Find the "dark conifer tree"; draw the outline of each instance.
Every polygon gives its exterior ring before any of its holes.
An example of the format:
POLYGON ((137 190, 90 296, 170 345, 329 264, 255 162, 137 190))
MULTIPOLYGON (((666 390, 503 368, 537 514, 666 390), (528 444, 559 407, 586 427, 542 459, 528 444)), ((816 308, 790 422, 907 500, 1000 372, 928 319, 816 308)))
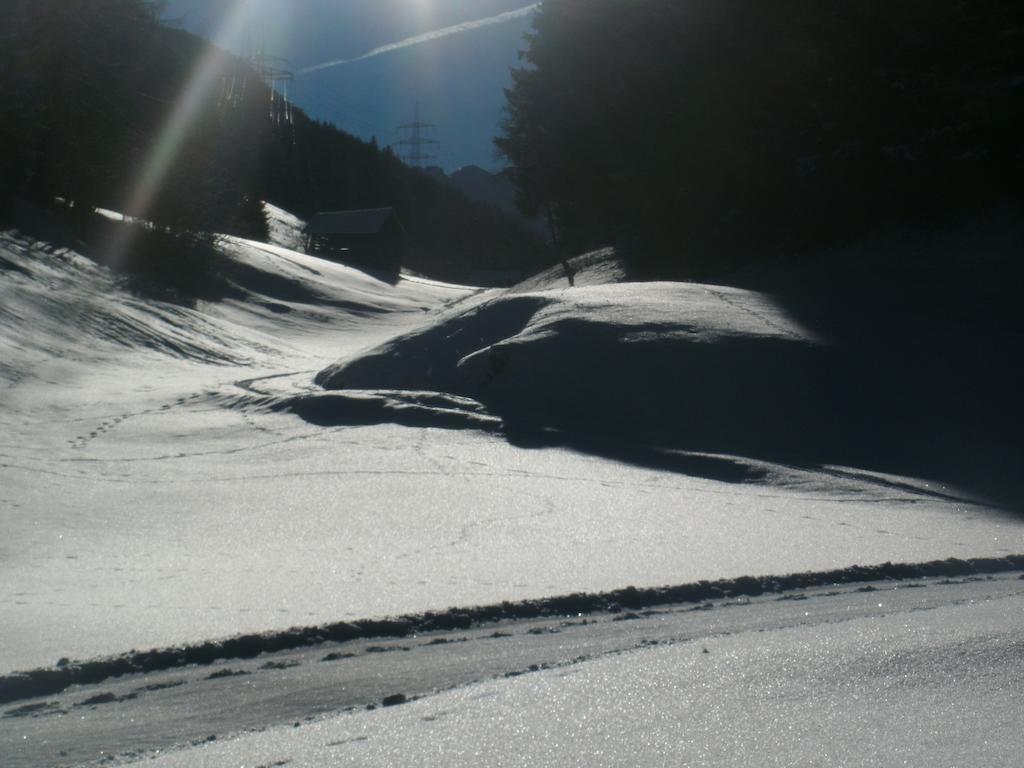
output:
POLYGON ((1012 137, 1020 132, 1023 111, 1024 6, 1012 0, 972 3, 959 0, 854 0, 840 3, 800 0, 754 3, 738 0, 547 0, 541 8, 508 97, 507 119, 498 146, 509 161, 524 212, 552 210, 564 240, 577 249, 617 241, 655 273, 697 275, 822 244, 887 224, 955 217, 1002 196, 1020 195, 1021 143, 1012 137))

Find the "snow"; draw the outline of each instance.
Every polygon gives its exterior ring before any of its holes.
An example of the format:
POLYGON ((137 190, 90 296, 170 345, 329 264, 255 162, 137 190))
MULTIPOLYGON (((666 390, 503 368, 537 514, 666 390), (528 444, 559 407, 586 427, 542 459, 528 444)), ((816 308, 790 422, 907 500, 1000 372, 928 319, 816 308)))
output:
POLYGON ((605 248, 570 258, 565 261, 526 279, 513 286, 512 291, 519 292, 545 290, 568 287, 570 274, 574 286, 596 285, 625 282, 628 278, 628 269, 613 248, 605 248))
POLYGON ((479 399, 516 429, 526 424, 624 436, 687 448, 708 447, 743 450, 738 431, 750 437, 750 423, 761 422, 760 433, 779 445, 786 439, 776 432, 794 427, 801 415, 794 403, 810 404, 817 377, 811 370, 822 353, 815 336, 786 317, 764 295, 723 286, 681 283, 625 283, 496 295, 450 311, 429 326, 391 339, 376 349, 338 362, 321 373, 315 381, 328 389, 390 389, 437 390, 479 399))
POLYGON ((561 594, 873 563, 1006 554, 1022 550, 1018 521, 951 489, 888 473, 794 464, 729 448, 728 431, 717 448, 696 450, 681 440, 650 448, 520 439, 516 430, 536 410, 560 428, 607 414, 644 439, 677 396, 671 385, 677 352, 690 364, 708 354, 737 362, 717 379, 685 379, 686 403, 702 402, 718 415, 732 375, 748 376, 765 355, 777 360, 778 389, 792 380, 784 363, 821 355, 824 346, 762 293, 721 287, 679 284, 597 285, 513 293, 484 292, 408 276, 395 284, 276 245, 225 239, 233 299, 188 308, 130 295, 109 274, 76 253, 10 231, 0 236, 0 374, 4 381, 0 410, 0 673, 149 647, 165 647, 248 632, 561 594), (607 397, 575 402, 579 379, 596 373, 610 381, 607 397))
POLYGON ((275 205, 265 202, 264 209, 269 231, 269 242, 274 245, 294 251, 300 251, 304 250, 306 222, 293 214, 275 205))
MULTIPOLYGON (((154 397, 128 392, 144 409, 110 410, 119 403, 94 402, 84 422, 75 420, 63 434, 81 436, 81 448, 53 441, 32 450, 3 446, 4 497, 15 501, 4 516, 3 671, 51 664, 63 656, 78 658, 292 626, 589 590, 693 581, 703 578, 833 567, 850 563, 996 553, 1020 546, 1017 526, 977 508, 866 483, 795 475, 776 485, 735 485, 635 468, 562 450, 521 451, 485 434, 387 426, 323 429, 297 423, 294 418, 218 408, 216 402, 167 385, 154 397)), ((26 445, 25 432, 18 428, 7 434, 26 445)), ((112 389, 116 381, 91 381, 112 389)))
MULTIPOLYGON (((470 685, 392 707, 351 712, 301 725, 278 727, 129 763, 154 768, 278 765, 305 768, 327 765, 405 766, 660 766, 807 766, 948 765, 1005 766, 1017 764, 1023 744, 1019 692, 1024 675, 1020 644, 1020 618, 1024 603, 1020 594, 920 609, 888 605, 890 595, 877 591, 868 596, 879 601, 877 615, 819 619, 774 628, 764 616, 760 626, 687 640, 662 640, 651 646, 470 685)), ((689 623, 701 624, 706 616, 697 613, 689 623)), ((776 609, 770 604, 754 609, 770 613, 776 609)))

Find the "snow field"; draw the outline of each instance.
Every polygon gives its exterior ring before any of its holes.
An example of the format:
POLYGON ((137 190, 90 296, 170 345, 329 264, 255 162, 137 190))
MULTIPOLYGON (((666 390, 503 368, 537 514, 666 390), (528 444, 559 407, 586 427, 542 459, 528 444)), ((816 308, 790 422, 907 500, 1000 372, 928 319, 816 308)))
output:
MULTIPOLYGON (((950 490, 892 475, 796 465, 723 450, 693 450, 684 444, 648 447, 516 437, 525 416, 538 411, 558 427, 607 411, 645 437, 673 393, 672 377, 645 375, 667 363, 665 353, 717 355, 730 345, 749 352, 742 365, 761 359, 758 345, 814 356, 822 345, 759 293, 683 284, 604 285, 501 296, 411 277, 392 285, 367 274, 275 246, 228 239, 223 246, 236 299, 190 308, 129 296, 109 275, 78 255, 7 232, 0 243, 5 265, 0 322, 7 383, 0 406, 0 625, 4 626, 0 673, 54 664, 60 657, 84 658, 304 625, 552 595, 894 561, 1004 555, 1022 550, 1017 520, 950 490), (579 399, 576 377, 598 371, 607 383, 607 399, 579 399), (321 390, 313 378, 341 354, 346 356, 319 379, 344 390, 321 390), (625 348, 640 367, 609 364, 625 348), (496 432, 499 418, 513 441, 496 432)), ((714 381, 686 380, 687 393, 721 392, 734 373, 714 381)))

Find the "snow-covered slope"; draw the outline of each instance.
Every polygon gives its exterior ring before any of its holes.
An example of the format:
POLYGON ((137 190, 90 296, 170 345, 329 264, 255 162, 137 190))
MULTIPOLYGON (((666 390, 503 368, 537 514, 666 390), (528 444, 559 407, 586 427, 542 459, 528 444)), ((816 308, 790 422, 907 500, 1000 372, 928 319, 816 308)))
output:
POLYGON ((175 305, 154 302, 132 296, 121 289, 110 273, 73 251, 34 242, 9 233, 0 233, 0 258, 4 267, 0 313, 0 375, 13 383, 31 375, 38 363, 93 364, 115 358, 130 349, 216 364, 237 364, 246 362, 253 348, 251 339, 242 341, 239 329, 227 329, 201 314, 175 305))
POLYGON ((129 350, 212 364, 251 365, 258 357, 280 355, 288 346, 291 334, 303 335, 341 324, 367 329, 367 319, 378 318, 386 325, 403 312, 417 314, 467 293, 467 289, 412 277, 392 286, 357 270, 275 246, 230 238, 224 240, 225 268, 231 299, 194 308, 132 295, 112 273, 67 247, 56 246, 10 231, 0 233, 0 267, 3 271, 3 301, 0 306, 0 342, 3 353, 0 374, 13 381, 26 377, 40 361, 57 360, 86 364, 122 358, 129 350))
POLYGON ((429 327, 390 340, 373 352, 340 362, 318 375, 317 382, 329 389, 392 389, 437 390, 475 398, 503 417, 510 429, 555 428, 671 446, 749 454, 757 446, 782 448, 792 440, 786 430, 802 427, 806 436, 819 412, 809 412, 819 369, 827 363, 824 353, 812 334, 787 317, 764 295, 721 286, 675 283, 625 283, 494 296, 470 308, 453 311, 429 327))
POLYGON ((1013 509, 1024 509, 1019 426, 1024 420, 1019 394, 1024 382, 1013 352, 1024 330, 1017 304, 1021 269, 1017 247, 1024 237, 1019 220, 995 215, 957 230, 929 233, 900 233, 798 263, 779 264, 734 277, 749 289, 701 284, 616 282, 614 253, 596 252, 579 261, 575 288, 559 266, 511 290, 441 315, 432 325, 392 339, 370 353, 343 358, 319 375, 316 382, 331 390, 376 388, 438 390, 476 399, 500 416, 516 439, 534 445, 556 442, 635 461, 642 453, 622 443, 738 455, 811 467, 836 464, 928 478, 1013 509))
POLYGON ((578 286, 596 285, 625 282, 628 278, 628 269, 613 248, 604 248, 570 258, 522 281, 511 288, 512 292, 526 292, 578 286))
MULTIPOLYGON (((743 419, 719 420, 731 389, 746 376, 787 384, 795 367, 827 349, 767 297, 751 291, 683 284, 607 285, 517 293, 485 293, 410 277, 391 285, 364 273, 271 245, 228 239, 222 247, 232 298, 189 308, 130 295, 108 274, 73 252, 11 232, 3 235, 0 331, 6 382, 0 406, 1 625, 5 627, 0 672, 83 657, 323 622, 558 594, 880 562, 1005 554, 1022 548, 1016 521, 945 488, 888 474, 783 462, 728 446, 743 419), (686 418, 722 442, 694 448, 676 439, 650 443, 660 414, 686 418), (313 379, 340 354, 346 359, 320 380, 359 389, 324 390, 313 379), (548 433, 589 424, 603 427, 586 440, 548 433), (609 423, 629 432, 630 442, 619 441, 609 423)), ((744 434, 765 434, 762 421, 744 434)))
MULTIPOLYGON (((509 292, 486 292, 409 277, 393 283, 274 245, 226 238, 221 247, 228 299, 185 307, 129 294, 112 275, 68 248, 9 231, 0 237, 0 674, 137 649, 199 644, 233 635, 559 595, 881 563, 1004 555, 1024 550, 1019 519, 951 487, 899 474, 777 454, 825 443, 833 419, 815 382, 832 365, 833 343, 805 327, 800 314, 761 291, 692 284, 618 284, 600 278, 570 289, 544 280, 509 292)), ((551 695, 573 707, 629 680, 648 681, 634 692, 637 706, 672 694, 667 669, 684 668, 709 681, 680 647, 580 666, 594 684, 546 673, 525 682, 458 691, 386 718, 392 742, 376 740, 361 757, 386 763, 425 736, 420 723, 457 710, 444 742, 453 748, 472 727, 473 695, 488 695, 481 711, 495 724, 505 720, 506 705, 538 708, 554 741, 574 726, 542 708, 551 695)), ((741 699, 767 692, 744 681, 770 663, 803 665, 828 646, 851 669, 899 629, 879 618, 867 647, 828 627, 763 649, 759 639, 722 642, 741 673, 718 686, 725 703, 698 723, 770 718, 770 709, 744 710, 741 699), (807 641, 804 657, 785 650, 807 641)), ((643 753, 687 714, 696 700, 679 696, 666 716, 605 745, 612 761, 643 753)), ((843 684, 823 662, 786 684, 824 684, 819 698, 786 699, 792 716, 828 711, 843 684)), ((984 616, 986 658, 1012 676, 1018 669, 990 640, 1014 635, 1014 619, 984 616)), ((319 730, 299 733, 294 762, 320 760, 319 730)), ((518 738, 497 725, 483 734, 483 755, 518 738)), ((208 751, 201 756, 243 762, 266 751, 261 741, 256 752, 208 751)), ((913 687, 894 699, 894 707, 922 704, 928 691, 913 687)), ((955 633, 941 640, 953 652, 978 638, 955 633)), ((617 696, 595 700, 613 720, 622 700, 617 696)), ((324 728, 344 734, 365 726, 353 720, 324 728)), ((541 733, 542 722, 520 717, 516 728, 541 733)), ((772 748, 788 756, 796 743, 779 738, 772 748)), ((940 666, 913 668, 925 676, 949 671, 940 666)), ((905 659, 921 648, 908 640, 905 659)))

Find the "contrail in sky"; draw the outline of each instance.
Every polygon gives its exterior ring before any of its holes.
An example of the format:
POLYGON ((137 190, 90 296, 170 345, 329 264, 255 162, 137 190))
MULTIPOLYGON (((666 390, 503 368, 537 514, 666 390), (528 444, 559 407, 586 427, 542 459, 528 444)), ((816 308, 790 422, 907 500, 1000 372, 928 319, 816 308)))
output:
POLYGON ((428 42, 448 36, 470 31, 487 26, 504 23, 519 18, 530 15, 540 7, 541 2, 536 2, 528 6, 491 17, 467 22, 439 29, 378 47, 360 56, 349 59, 329 61, 303 69, 300 74, 310 73, 363 60, 400 49, 428 42))

